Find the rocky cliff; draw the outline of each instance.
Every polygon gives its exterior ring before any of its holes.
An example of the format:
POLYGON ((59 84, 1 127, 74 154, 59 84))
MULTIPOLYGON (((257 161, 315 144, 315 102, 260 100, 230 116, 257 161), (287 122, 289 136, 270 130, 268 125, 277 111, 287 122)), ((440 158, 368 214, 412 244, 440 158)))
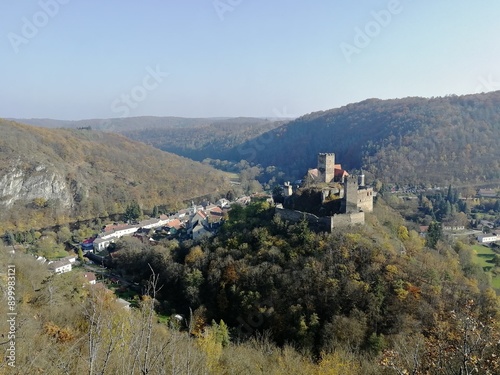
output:
POLYGON ((14 166, 4 172, 0 179, 0 207, 7 209, 11 208, 18 201, 29 203, 38 200, 38 202, 54 202, 64 208, 70 209, 74 202, 70 193, 69 189, 63 176, 55 170, 54 166, 49 166, 40 164, 31 170, 26 170, 19 166, 14 166))
POLYGON ((167 210, 182 206, 184 201, 211 194, 215 200, 226 194, 231 187, 225 174, 202 164, 154 148, 119 135, 90 130, 50 129, 39 128, 0 119, 0 231, 35 228, 76 220, 122 213, 130 202, 137 201, 146 212, 156 205, 167 210))

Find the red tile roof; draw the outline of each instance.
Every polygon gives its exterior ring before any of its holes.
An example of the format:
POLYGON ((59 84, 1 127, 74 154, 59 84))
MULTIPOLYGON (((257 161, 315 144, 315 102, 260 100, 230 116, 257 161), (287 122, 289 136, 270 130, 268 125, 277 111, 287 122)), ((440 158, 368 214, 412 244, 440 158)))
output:
POLYGON ((336 178, 340 177, 344 177, 349 175, 350 174, 346 171, 342 169, 339 169, 335 168, 334 175, 336 178))
POLYGON ((203 219, 204 219, 208 216, 202 211, 198 211, 197 214, 203 219))
POLYGON ((215 207, 209 210, 210 214, 215 215, 222 215, 223 213, 222 209, 219 207, 215 207))
POLYGON ((166 225, 171 228, 180 229, 181 225, 182 225, 180 220, 179 219, 175 219, 166 224, 166 225))

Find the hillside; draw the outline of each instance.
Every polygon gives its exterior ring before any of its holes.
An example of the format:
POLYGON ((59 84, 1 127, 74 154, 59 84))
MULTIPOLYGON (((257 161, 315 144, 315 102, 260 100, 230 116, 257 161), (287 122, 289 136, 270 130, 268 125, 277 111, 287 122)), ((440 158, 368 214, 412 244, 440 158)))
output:
MULTIPOLYGON (((7 333, 3 341, 5 355, 0 364, 0 373, 33 374, 274 374, 307 375, 340 374, 344 375, 415 374, 500 374, 500 299, 491 288, 482 268, 474 265, 474 250, 468 244, 440 242, 436 249, 427 247, 417 232, 406 227, 403 219, 379 198, 373 214, 367 215, 367 225, 325 233, 314 233, 303 223, 289 224, 274 216, 274 209, 265 202, 255 202, 246 207, 233 208, 217 237, 199 244, 162 240, 154 246, 132 237, 118 241, 110 271, 93 267, 99 283, 87 285, 82 272, 89 270, 75 265, 73 271, 59 275, 50 275, 47 266, 20 251, 10 255, 0 242, 0 265, 3 269, 0 314, 16 313, 16 369, 7 373, 9 358, 7 333), (116 302, 117 295, 132 304, 129 310, 116 302), (15 268, 15 288, 11 286, 10 271, 15 268), (115 277, 128 281, 116 284, 115 277), (139 296, 134 284, 141 286, 139 296)), ((10 316, 0 321, 1 332, 11 332, 10 316)))
POLYGON ((207 125, 214 121, 220 120, 223 118, 193 118, 171 117, 139 116, 141 117, 114 118, 106 119, 90 119, 74 121, 68 120, 42 119, 37 118, 31 119, 11 119, 19 122, 41 127, 56 128, 70 128, 75 129, 90 126, 93 130, 97 130, 109 132, 119 132, 148 129, 167 128, 192 127, 207 125))
POLYGON ((296 177, 303 176, 309 167, 316 166, 316 155, 320 152, 336 152, 337 160, 347 169, 364 168, 374 177, 386 181, 405 183, 427 183, 446 184, 479 183, 500 178, 500 150, 497 143, 500 138, 500 91, 492 93, 427 99, 423 98, 410 98, 391 100, 371 99, 336 109, 309 114, 234 148, 228 155, 229 159, 240 160, 243 154, 246 160, 266 166, 273 165, 296 177))
MULTIPOLYGON (((132 139, 144 142, 165 151, 172 152, 196 160, 201 161, 206 158, 219 159, 226 159, 229 151, 238 145, 276 128, 286 122, 284 121, 273 121, 265 119, 249 118, 233 118, 214 121, 210 123, 187 127, 169 128, 161 128, 141 130, 125 131, 121 133, 132 139)), ((242 155, 237 161, 243 159, 245 155, 242 155)))
MULTIPOLYGON (((193 118, 144 116, 140 117, 70 121, 47 119, 19 119, 15 121, 43 127, 52 128, 68 128, 75 129, 87 127, 97 130, 122 134, 131 139, 143 142, 165 151, 170 152, 196 160, 201 161, 206 158, 217 159, 227 159, 229 151, 241 144, 286 123, 286 120, 272 120, 257 118, 193 118)), ((246 155, 240 155, 239 161, 246 155)))
POLYGON ((178 206, 185 200, 209 194, 216 196, 224 194, 231 188, 223 173, 185 158, 170 154, 119 135, 86 130, 52 129, 39 128, 0 119, 0 131, 2 135, 0 142, 0 222, 4 228, 15 225, 18 229, 36 227, 51 224, 123 212, 128 203, 136 199, 145 209, 150 209, 155 205, 162 205, 169 209, 178 206))

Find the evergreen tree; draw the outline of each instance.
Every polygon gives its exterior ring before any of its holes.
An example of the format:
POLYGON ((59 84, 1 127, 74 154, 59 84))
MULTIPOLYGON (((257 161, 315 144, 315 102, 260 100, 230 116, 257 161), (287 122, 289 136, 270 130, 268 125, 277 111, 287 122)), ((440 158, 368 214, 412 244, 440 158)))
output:
POLYGON ((231 190, 229 191, 228 191, 226 195, 226 199, 232 202, 233 201, 235 200, 235 196, 233 191, 231 190))
POLYGON ((494 211, 496 212, 500 212, 500 200, 497 200, 493 208, 494 211))
POLYGON ((127 206, 124 216, 125 220, 128 221, 136 220, 142 216, 142 211, 139 205, 136 201, 134 201, 127 206))
POLYGON ((13 233, 9 231, 6 231, 4 235, 4 241, 5 241, 7 245, 12 246, 15 244, 15 241, 13 233))
POLYGON ((429 226, 426 238, 426 246, 433 248, 435 248, 436 245, 439 240, 442 239, 442 228, 440 223, 435 221, 429 225, 429 226))
POLYGON ((453 202, 453 193, 451 185, 449 185, 448 189, 447 196, 446 200, 449 202, 453 202))

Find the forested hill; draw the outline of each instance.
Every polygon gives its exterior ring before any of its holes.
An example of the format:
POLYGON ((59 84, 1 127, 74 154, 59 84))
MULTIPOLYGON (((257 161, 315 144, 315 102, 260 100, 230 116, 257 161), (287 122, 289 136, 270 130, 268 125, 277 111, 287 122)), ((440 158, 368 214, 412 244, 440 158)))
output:
POLYGON ((224 118, 186 118, 169 116, 167 117, 145 116, 118 118, 100 119, 90 119, 73 121, 71 120, 61 120, 37 118, 27 119, 11 119, 19 122, 41 127, 56 128, 70 128, 75 129, 79 128, 90 127, 94 130, 98 130, 108 132, 120 132, 138 130, 164 128, 179 128, 186 127, 205 126, 214 121, 222 120, 224 118))
MULTIPOLYGON (((170 152, 196 160, 201 161, 206 158, 219 159, 226 159, 229 151, 240 144, 278 127, 290 120, 242 117, 234 118, 192 118, 143 116, 139 117, 70 121, 47 119, 20 119, 16 121, 42 127, 53 128, 65 128, 78 129, 90 127, 91 129, 122 134, 132 139, 151 145, 164 151, 170 152)), ((240 155, 239 162, 245 155, 240 155)))
MULTIPOLYGON (((175 153, 196 160, 201 161, 206 158, 219 159, 225 159, 229 150, 244 142, 259 136, 286 123, 285 121, 241 117, 228 119, 214 120, 207 124, 195 124, 191 126, 172 128, 157 128, 153 129, 124 131, 121 133, 132 139, 141 141, 166 151, 175 153)), ((245 157, 241 154, 237 162, 245 157)))
POLYGON ((155 205, 164 205, 171 208, 180 206, 183 201, 207 194, 222 195, 230 189, 229 183, 223 173, 188 159, 180 157, 128 139, 120 135, 87 130, 51 129, 34 127, 0 119, 0 222, 2 226, 37 227, 48 224, 124 212, 125 208, 134 199, 145 209, 150 209, 155 205))
POLYGON ((500 91, 492 93, 427 99, 423 98, 409 98, 393 100, 371 99, 337 109, 309 114, 234 148, 227 158, 239 160, 243 157, 250 161, 265 166, 274 165, 297 177, 302 176, 308 168, 316 165, 317 152, 335 152, 339 163, 349 169, 362 167, 381 180, 397 182, 454 183, 478 182, 500 178, 500 91))

